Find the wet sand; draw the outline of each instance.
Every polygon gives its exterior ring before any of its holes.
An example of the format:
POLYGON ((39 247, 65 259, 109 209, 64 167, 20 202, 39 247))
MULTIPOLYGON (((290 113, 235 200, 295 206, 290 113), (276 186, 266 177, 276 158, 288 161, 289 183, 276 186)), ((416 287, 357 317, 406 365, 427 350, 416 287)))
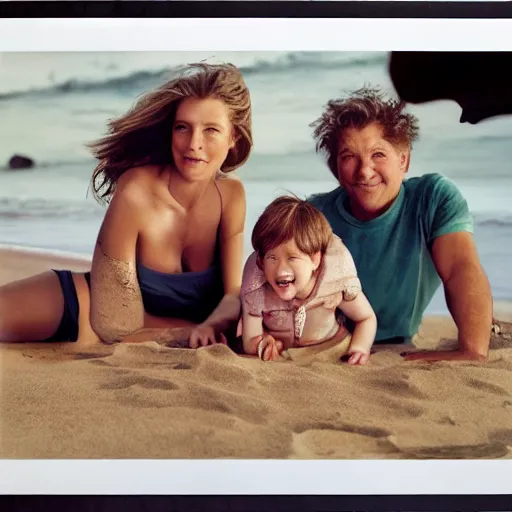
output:
MULTIPOLYGON (((255 358, 240 357, 223 345, 195 350, 170 348, 155 342, 110 346, 67 343, 0 345, 2 364, 0 458, 155 458, 424 459, 512 458, 512 305, 496 304, 496 317, 501 320, 501 333, 493 334, 489 359, 486 363, 460 362, 404 362, 399 354, 405 347, 379 346, 368 366, 354 368, 325 356, 310 360, 264 363, 255 358)), ((0 284, 51 268, 88 269, 88 261, 0 250, 0 284)), ((414 343, 420 348, 449 347, 455 344, 456 328, 449 317, 427 317, 414 343)))

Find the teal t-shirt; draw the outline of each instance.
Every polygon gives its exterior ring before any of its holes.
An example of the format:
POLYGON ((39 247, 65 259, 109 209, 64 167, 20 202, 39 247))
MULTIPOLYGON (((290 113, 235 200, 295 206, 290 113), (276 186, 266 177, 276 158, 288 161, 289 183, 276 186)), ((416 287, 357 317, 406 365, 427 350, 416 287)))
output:
POLYGON ((454 183, 449 179, 438 174, 428 174, 420 177, 409 178, 403 182, 399 194, 390 208, 378 218, 365 222, 357 220, 349 213, 347 193, 340 187, 327 193, 310 196, 307 200, 321 210, 328 220, 335 234, 341 238, 352 254, 364 292, 376 313, 378 324, 376 342, 395 337, 409 338, 416 334, 424 312, 441 282, 430 254, 431 244, 436 237, 453 232, 466 231, 473 233, 474 225, 467 203, 454 183))

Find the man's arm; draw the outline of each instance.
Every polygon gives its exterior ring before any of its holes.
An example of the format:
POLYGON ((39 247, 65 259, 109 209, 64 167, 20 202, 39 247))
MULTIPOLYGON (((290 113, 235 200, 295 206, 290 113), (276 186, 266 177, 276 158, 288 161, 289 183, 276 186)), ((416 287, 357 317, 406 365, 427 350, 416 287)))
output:
POLYGON ((487 358, 492 323, 493 301, 489 281, 480 263, 472 234, 467 232, 454 232, 437 237, 432 243, 432 256, 435 266, 443 284, 448 308, 458 329, 458 350, 445 351, 418 352, 405 356, 406 360, 483 360, 487 358))

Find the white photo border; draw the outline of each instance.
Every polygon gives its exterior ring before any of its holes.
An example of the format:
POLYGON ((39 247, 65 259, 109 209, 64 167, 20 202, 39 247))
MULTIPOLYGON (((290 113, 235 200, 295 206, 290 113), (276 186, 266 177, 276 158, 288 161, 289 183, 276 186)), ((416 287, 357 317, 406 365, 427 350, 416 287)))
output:
POLYGON ((305 19, 283 18, 60 18, 35 19, 14 18, 2 18, 0 22, 0 52, 19 51, 209 51, 403 51, 512 51, 511 27, 512 19, 365 19, 357 18, 305 19))
MULTIPOLYGON (((256 460, 0 460, 0 494, 7 494, 238 494, 343 494, 382 495, 403 494, 511 494, 512 460, 480 461, 345 460, 341 461, 256 460)), ((0 19, 0 77, 1 73, 1 52, 80 51, 205 51, 389 51, 393 50, 430 51, 512 51, 512 19, 331 19, 161 18, 130 19, 126 18, 64 18, 0 19)))

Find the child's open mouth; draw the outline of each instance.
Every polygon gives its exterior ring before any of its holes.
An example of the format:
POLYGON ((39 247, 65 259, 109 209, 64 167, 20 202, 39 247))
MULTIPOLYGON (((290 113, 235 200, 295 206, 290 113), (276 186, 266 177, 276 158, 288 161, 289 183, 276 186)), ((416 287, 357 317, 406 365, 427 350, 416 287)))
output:
POLYGON ((276 284, 280 287, 286 287, 289 285, 294 283, 295 281, 295 279, 293 277, 289 276, 290 277, 285 277, 276 279, 276 284))

